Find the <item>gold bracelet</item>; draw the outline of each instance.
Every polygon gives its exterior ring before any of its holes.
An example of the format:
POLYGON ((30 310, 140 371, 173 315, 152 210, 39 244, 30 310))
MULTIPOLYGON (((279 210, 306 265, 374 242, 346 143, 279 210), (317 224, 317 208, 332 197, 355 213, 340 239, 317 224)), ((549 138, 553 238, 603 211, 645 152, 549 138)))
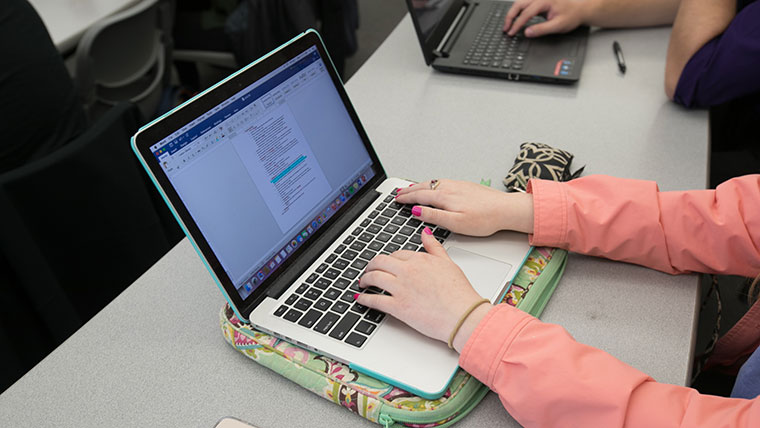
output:
POLYGON ((467 309, 460 318, 455 327, 452 331, 449 338, 448 343, 448 347, 453 350, 453 341, 456 335, 464 322, 473 311, 477 308, 484 303, 490 303, 490 300, 485 298, 476 302, 467 309))

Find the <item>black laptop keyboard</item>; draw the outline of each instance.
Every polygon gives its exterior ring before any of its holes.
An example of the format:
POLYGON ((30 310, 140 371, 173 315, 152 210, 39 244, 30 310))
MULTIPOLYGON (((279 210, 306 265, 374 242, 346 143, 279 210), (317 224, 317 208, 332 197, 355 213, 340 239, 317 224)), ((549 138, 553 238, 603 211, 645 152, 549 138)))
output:
POLYGON ((524 37, 523 31, 526 27, 546 20, 538 16, 530 19, 520 31, 512 37, 503 32, 504 18, 512 3, 504 2, 494 2, 485 23, 474 40, 464 59, 463 64, 484 67, 517 70, 522 70, 529 47, 530 41, 524 37))
MULTIPOLYGON (((425 251, 421 243, 420 234, 425 227, 429 227, 438 241, 443 242, 451 233, 446 229, 422 222, 412 215, 410 206, 400 204, 394 201, 393 194, 386 196, 360 225, 353 230, 343 241, 289 297, 273 312, 276 316, 360 348, 375 331, 384 318, 385 314, 355 302, 353 294, 362 293, 357 280, 371 259, 378 254, 389 254, 398 250, 425 251)), ((368 287, 364 292, 377 294, 386 292, 374 287, 368 287)))

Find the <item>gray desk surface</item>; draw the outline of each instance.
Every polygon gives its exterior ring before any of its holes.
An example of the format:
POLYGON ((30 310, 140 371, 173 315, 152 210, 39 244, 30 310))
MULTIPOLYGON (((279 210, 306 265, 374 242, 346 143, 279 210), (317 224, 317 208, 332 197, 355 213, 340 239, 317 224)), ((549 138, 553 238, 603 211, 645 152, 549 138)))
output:
MULTIPOLYGON (((518 143, 529 140, 545 142, 572 151, 588 172, 657 180, 664 190, 704 188, 706 180, 707 118, 704 112, 688 112, 666 101, 662 88, 664 61, 669 28, 593 33, 581 82, 571 87, 518 83, 481 78, 441 74, 425 67, 407 16, 347 87, 389 173, 420 180, 432 177, 450 177, 471 180, 492 179, 495 187, 517 153, 518 143), (618 74, 611 47, 613 38, 621 43, 630 69, 624 77, 618 74)), ((217 324, 223 299, 186 239, 97 316, 0 397, 0 419, 8 426, 71 426, 210 427, 222 416, 233 415, 267 428, 278 426, 344 427, 376 426, 318 397, 244 358, 225 343, 217 324)), ((697 276, 671 276, 635 266, 572 255, 561 283, 541 318, 564 325, 579 341, 601 348, 662 382, 685 384, 696 316, 697 276)), ((458 426, 517 426, 493 393, 458 426)))

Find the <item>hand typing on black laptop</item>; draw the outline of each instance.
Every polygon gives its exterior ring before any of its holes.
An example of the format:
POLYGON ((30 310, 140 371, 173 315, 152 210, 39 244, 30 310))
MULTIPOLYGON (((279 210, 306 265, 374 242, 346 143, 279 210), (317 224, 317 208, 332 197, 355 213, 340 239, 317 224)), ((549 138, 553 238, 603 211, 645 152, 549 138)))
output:
POLYGON ((549 18, 544 22, 537 23, 525 29, 524 34, 528 37, 535 37, 557 33, 564 33, 574 30, 583 24, 585 8, 585 3, 571 0, 516 0, 505 17, 503 31, 512 37, 516 34, 533 18, 543 13, 549 18))

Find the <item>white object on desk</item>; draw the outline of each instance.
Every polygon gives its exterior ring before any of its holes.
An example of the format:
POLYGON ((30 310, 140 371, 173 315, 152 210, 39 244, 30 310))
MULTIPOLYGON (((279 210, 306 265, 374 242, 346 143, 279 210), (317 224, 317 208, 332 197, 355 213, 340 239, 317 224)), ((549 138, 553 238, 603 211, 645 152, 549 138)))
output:
POLYGON ((29 0, 42 19, 49 32, 54 43, 58 49, 62 53, 74 48, 84 32, 97 21, 121 11, 134 4, 140 0, 29 0))

